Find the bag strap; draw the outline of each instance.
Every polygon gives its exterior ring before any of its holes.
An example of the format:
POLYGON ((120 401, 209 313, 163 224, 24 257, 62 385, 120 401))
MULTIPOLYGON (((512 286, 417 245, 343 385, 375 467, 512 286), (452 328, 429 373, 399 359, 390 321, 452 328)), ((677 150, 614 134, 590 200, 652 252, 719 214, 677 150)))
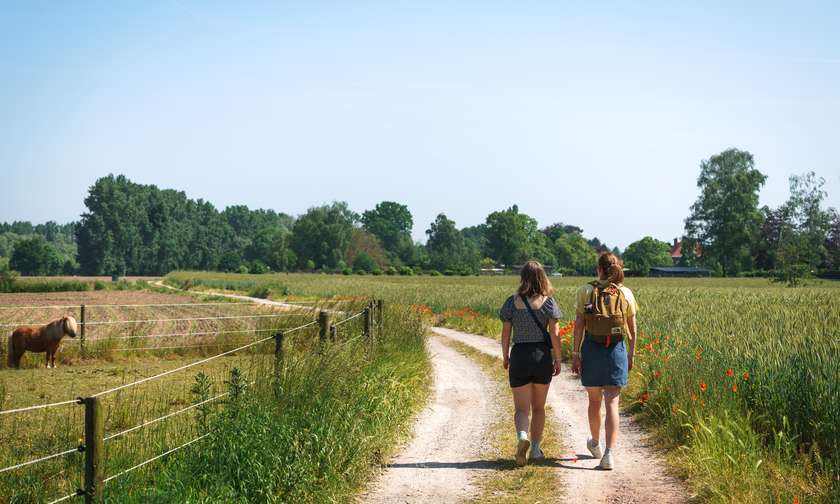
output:
MULTIPOLYGON (((520 295, 527 309, 533 320, 542 333, 544 337, 545 341, 549 348, 552 348, 551 338, 548 332, 544 326, 540 322, 530 305, 528 300, 526 296, 520 295)), ((547 300, 543 302, 547 302, 547 300)))

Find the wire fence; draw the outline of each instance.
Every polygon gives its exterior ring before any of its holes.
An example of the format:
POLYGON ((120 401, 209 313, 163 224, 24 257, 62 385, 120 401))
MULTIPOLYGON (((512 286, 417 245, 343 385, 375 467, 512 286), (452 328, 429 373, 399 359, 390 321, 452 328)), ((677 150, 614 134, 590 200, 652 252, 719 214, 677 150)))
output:
MULTIPOLYGON (((137 424, 107 435, 101 430, 96 434, 95 422, 102 424, 102 414, 101 399, 146 383, 153 382, 182 371, 203 366, 218 359, 251 349, 270 340, 275 340, 275 374, 283 359, 283 340, 286 336, 319 326, 319 342, 343 345, 350 344, 364 337, 375 338, 375 329, 377 317, 381 326, 381 301, 377 303, 369 303, 363 310, 333 322, 332 315, 336 312, 320 311, 318 319, 290 328, 254 329, 254 334, 271 331, 271 334, 226 351, 155 374, 97 392, 86 397, 10 409, 0 411, 0 416, 46 409, 72 404, 84 405, 85 437, 79 440, 79 446, 15 463, 0 469, 0 474, 12 472, 64 457, 74 453, 83 453, 86 461, 101 455, 106 443, 153 426, 163 424, 184 414, 215 403, 226 397, 230 396, 231 392, 223 392, 156 417, 144 420, 137 424), (336 341, 339 332, 344 336, 340 342, 336 341)), ((104 485, 171 454, 186 448, 210 436, 213 432, 207 432, 106 477, 101 466, 99 473, 91 476, 85 470, 84 487, 50 502, 57 503, 94 492, 101 492, 104 485)), ((203 334, 209 335, 210 331, 138 336, 148 338, 203 334)), ((177 347, 158 346, 154 347, 131 347, 115 349, 120 351, 137 350, 158 350, 177 347)), ((212 317, 197 317, 189 319, 155 319, 160 320, 212 320, 212 317)), ((219 317, 214 319, 234 319, 243 317, 219 317)), ((135 338, 128 335, 125 339, 135 338)))

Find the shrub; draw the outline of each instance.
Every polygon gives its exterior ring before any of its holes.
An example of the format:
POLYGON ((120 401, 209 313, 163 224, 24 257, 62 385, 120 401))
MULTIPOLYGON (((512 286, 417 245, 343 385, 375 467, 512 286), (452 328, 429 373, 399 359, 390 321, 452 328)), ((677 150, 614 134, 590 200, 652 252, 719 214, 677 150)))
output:
POLYGON ((408 266, 402 266, 400 267, 399 268, 399 275, 404 276, 410 276, 414 274, 414 272, 412 268, 408 266))
POLYGON ((396 268, 392 266, 390 266, 385 269, 385 274, 391 276, 396 275, 398 272, 396 268))
POLYGON ((343 275, 350 275, 353 273, 351 268, 348 267, 346 267, 342 269, 341 272, 343 275))
POLYGON ((448 269, 443 272, 443 274, 446 276, 454 276, 456 273, 456 271, 448 269))
POLYGON ((239 266, 237 272, 240 274, 248 274, 249 272, 249 267, 243 264, 239 266))
POLYGON ((372 271, 371 273, 376 276, 382 275, 382 270, 378 268, 377 268, 373 270, 372 271))
POLYGON ((98 291, 101 290, 105 290, 107 285, 103 282, 99 280, 98 280, 94 282, 93 286, 94 290, 98 291))
POLYGON ((439 271, 435 270, 429 270, 428 273, 428 275, 433 276, 441 276, 441 274, 439 271))

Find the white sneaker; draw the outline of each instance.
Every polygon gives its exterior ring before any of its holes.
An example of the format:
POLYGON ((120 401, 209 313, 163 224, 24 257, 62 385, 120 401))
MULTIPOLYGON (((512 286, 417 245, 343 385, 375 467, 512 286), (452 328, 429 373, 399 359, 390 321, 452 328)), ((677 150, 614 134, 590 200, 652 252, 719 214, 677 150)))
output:
POLYGON ((602 458, 602 453, 601 448, 599 442, 593 440, 591 436, 587 440, 587 447, 593 458, 602 458))
POLYGON ((613 470, 614 464, 613 455, 611 451, 607 451, 602 458, 598 467, 603 470, 613 470))
POLYGON ((515 461, 516 465, 522 467, 526 465, 527 461, 527 456, 528 450, 530 446, 530 441, 526 439, 520 439, 517 444, 515 456, 515 461))

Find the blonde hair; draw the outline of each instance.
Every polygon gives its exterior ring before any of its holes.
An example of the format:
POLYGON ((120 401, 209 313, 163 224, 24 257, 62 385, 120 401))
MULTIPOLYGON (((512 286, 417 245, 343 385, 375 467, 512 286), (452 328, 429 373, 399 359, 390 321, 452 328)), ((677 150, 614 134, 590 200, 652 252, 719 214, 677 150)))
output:
POLYGON ((543 266, 540 262, 531 260, 525 263, 522 267, 520 273, 521 282, 516 294, 520 296, 529 298, 539 295, 550 296, 554 293, 554 289, 545 271, 543 266))
POLYGON ((602 252, 598 259, 598 265, 601 271, 600 279, 609 281, 610 283, 619 284, 624 282, 623 261, 615 255, 609 252, 602 252))

